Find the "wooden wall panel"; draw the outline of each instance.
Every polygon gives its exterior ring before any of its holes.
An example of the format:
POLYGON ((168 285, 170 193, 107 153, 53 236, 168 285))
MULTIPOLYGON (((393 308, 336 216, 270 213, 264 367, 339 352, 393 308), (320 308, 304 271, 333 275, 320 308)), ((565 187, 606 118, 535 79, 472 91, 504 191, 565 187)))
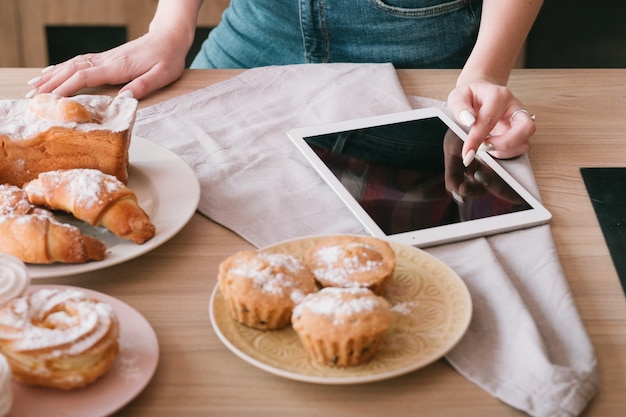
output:
POLYGON ((22 59, 21 52, 23 49, 21 43, 21 37, 19 31, 19 17, 17 11, 17 6, 18 0, 0 0, 0 67, 18 67, 22 66, 22 59))
MULTIPOLYGON (((58 26, 95 25, 126 26, 129 39, 137 38, 145 33, 157 7, 158 0, 12 0, 0 0, 0 66, 44 67, 48 65, 48 56, 46 36, 46 27, 52 25, 58 26)), ((229 0, 205 0, 199 18, 200 25, 213 27, 219 22, 222 12, 229 5, 229 0)))

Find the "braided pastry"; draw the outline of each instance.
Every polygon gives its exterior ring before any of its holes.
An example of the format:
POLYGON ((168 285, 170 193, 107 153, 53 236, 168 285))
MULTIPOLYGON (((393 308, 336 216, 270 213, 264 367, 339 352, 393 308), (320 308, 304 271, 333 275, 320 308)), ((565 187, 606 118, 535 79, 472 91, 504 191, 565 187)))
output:
POLYGON ((4 354, 11 366, 14 380, 26 384, 43 386, 68 390, 82 387, 97 380, 111 368, 119 352, 119 322, 111 306, 107 304, 88 297, 84 292, 77 289, 49 289, 44 288, 35 291, 28 295, 15 299, 0 310, 0 352, 4 354))
POLYGON ((65 211, 71 213, 77 218, 93 226, 102 226, 120 237, 132 240, 136 243, 141 244, 153 237, 156 229, 145 212, 139 205, 135 193, 115 177, 94 169, 72 169, 43 172, 37 178, 25 184, 23 188, 32 204, 44 205, 52 209, 65 211))

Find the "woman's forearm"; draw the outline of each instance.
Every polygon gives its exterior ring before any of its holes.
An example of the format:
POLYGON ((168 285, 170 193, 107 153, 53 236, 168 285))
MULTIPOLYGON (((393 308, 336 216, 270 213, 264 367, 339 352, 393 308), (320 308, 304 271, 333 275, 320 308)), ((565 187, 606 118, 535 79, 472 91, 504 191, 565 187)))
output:
POLYGON ((456 85, 458 85, 479 79, 488 80, 500 85, 506 85, 513 67, 531 28, 543 3, 543 0, 484 0, 481 22, 477 42, 460 75, 456 85))
POLYGON ((165 33, 185 43, 185 45, 190 46, 194 39, 199 10, 203 2, 202 0, 159 0, 157 9, 149 27, 149 32, 156 32, 165 33))

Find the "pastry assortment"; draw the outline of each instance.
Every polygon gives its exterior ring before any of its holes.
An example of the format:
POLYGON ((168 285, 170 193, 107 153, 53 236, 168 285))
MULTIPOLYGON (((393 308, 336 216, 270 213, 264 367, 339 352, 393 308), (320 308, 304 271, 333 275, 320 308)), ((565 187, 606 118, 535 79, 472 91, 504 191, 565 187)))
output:
MULTIPOLYGON (((28 291, 30 281, 25 264, 79 263, 103 260, 106 255, 106 245, 73 225, 56 220, 55 212, 62 211, 91 226, 103 228, 119 237, 141 245, 155 236, 155 227, 128 185, 128 150, 138 102, 133 99, 86 95, 67 98, 42 93, 31 100, 1 100, 0 156, 0 416, 7 414, 13 400, 10 381, 63 390, 79 389, 93 383, 109 372, 119 353, 120 322, 111 306, 88 296, 78 288, 44 288, 28 291)), ((395 271, 395 255, 387 241, 365 236, 335 236, 318 240, 302 259, 290 254, 259 250, 242 251, 230 256, 219 265, 218 281, 229 315, 240 324, 261 331, 274 331, 291 327, 312 359, 322 365, 337 367, 355 366, 365 363, 374 357, 392 321, 390 305, 384 297, 385 286, 395 271)))
POLYGON ((49 94, 41 94, 32 99, 0 100, 1 119, 0 132, 0 251, 13 255, 27 263, 37 264, 67 263, 72 264, 103 260, 107 254, 105 244, 77 227, 57 220, 53 211, 65 211, 89 225, 104 228, 119 237, 141 244, 155 236, 155 228, 148 215, 139 205, 135 193, 127 186, 128 174, 130 137, 136 114, 137 103, 135 99, 92 95, 83 95, 67 98, 49 94))
POLYGON ((302 260, 290 254, 261 250, 241 252, 231 256, 221 263, 218 275, 219 288, 226 303, 230 316, 242 324, 261 330, 273 330, 283 328, 289 324, 298 335, 304 348, 314 360, 321 364, 336 367, 352 366, 362 364, 372 359, 391 324, 391 307, 383 295, 384 284, 390 279, 395 268, 395 254, 388 243, 380 239, 364 236, 334 236, 320 239, 306 253, 302 260), (281 316, 281 326, 262 326, 241 318, 256 309, 261 304, 265 310, 265 317, 281 316), (290 282, 294 277, 298 277, 299 282, 314 282, 307 292, 290 282), (246 288, 235 292, 232 288, 246 288), (268 262, 273 258, 281 261, 268 262))

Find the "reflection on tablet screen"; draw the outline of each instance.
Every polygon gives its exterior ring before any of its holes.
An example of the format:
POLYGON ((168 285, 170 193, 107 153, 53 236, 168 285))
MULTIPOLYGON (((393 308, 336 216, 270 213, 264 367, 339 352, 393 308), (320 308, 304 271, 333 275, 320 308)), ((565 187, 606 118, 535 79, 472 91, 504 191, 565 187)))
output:
POLYGON ((464 167, 461 158, 462 140, 437 117, 322 135, 306 137, 306 141, 356 200, 385 233, 389 235, 521 211, 528 210, 532 207, 527 203, 487 165, 478 158, 468 167, 464 167))

